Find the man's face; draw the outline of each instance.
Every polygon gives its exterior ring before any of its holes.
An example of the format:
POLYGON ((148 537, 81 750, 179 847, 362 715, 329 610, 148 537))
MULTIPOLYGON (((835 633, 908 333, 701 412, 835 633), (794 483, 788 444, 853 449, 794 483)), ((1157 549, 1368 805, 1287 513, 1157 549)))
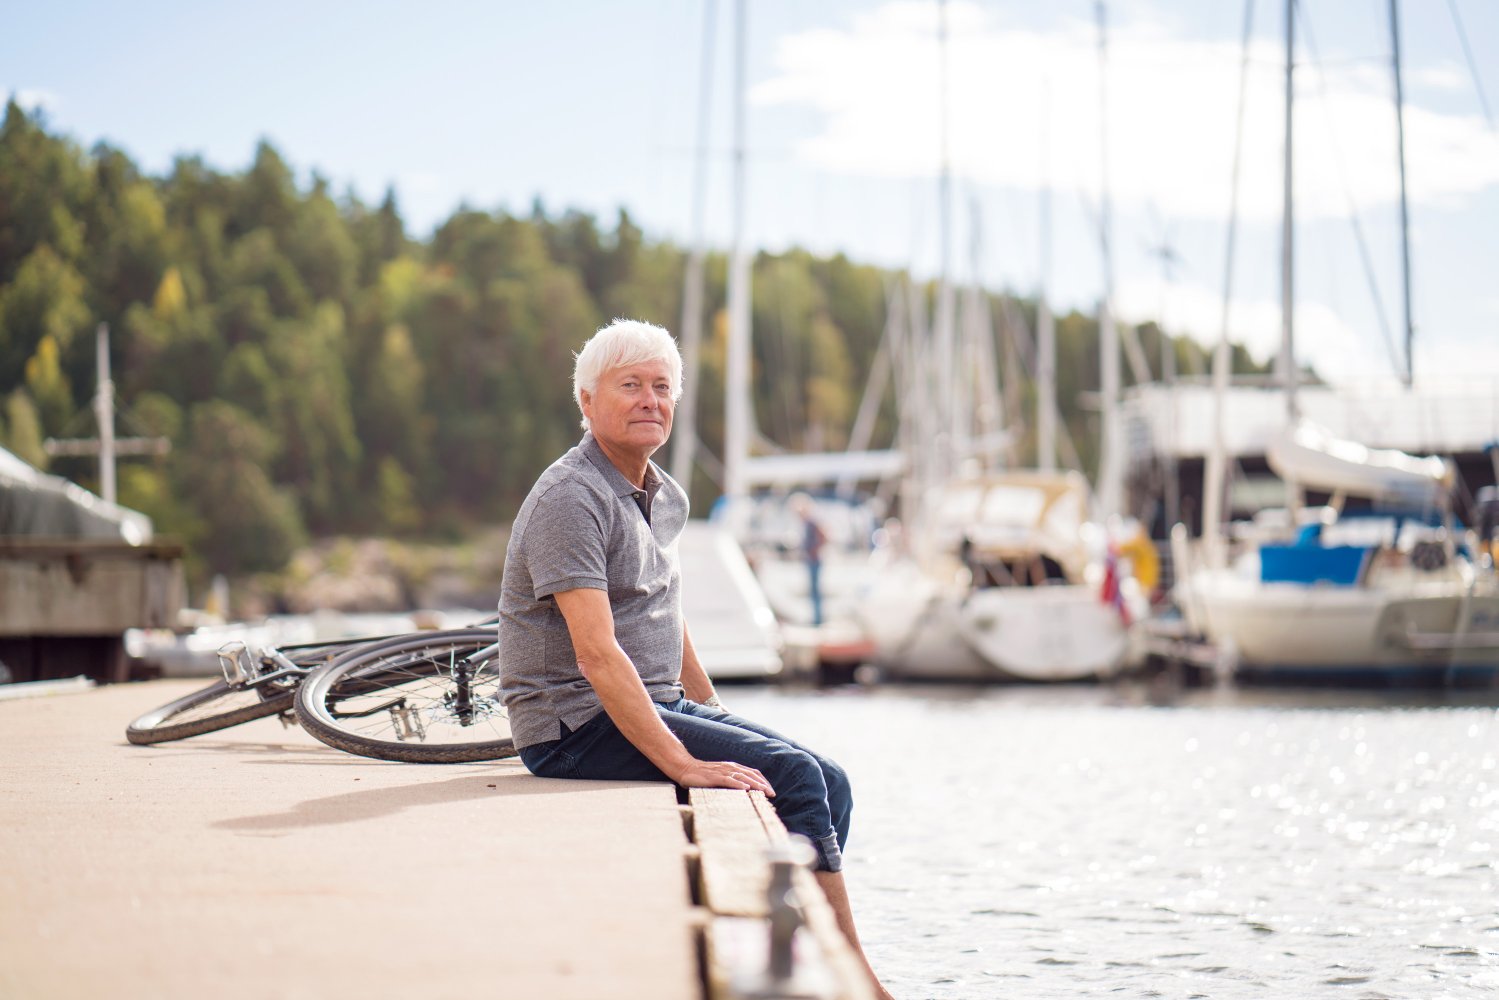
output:
POLYGON ((654 361, 608 369, 602 374, 593 393, 581 392, 582 408, 595 438, 608 449, 641 453, 647 457, 665 443, 670 433, 674 406, 671 382, 671 369, 664 361, 654 361))

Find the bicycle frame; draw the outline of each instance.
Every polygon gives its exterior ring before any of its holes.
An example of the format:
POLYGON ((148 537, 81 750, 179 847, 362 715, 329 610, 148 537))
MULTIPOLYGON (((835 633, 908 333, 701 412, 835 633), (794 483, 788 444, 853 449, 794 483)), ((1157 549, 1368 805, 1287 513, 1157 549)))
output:
MULTIPOLYGON (((267 645, 254 652, 243 640, 233 640, 218 648, 217 655, 225 682, 236 689, 246 689, 291 678, 299 681, 333 657, 329 656, 322 657, 319 662, 305 665, 294 661, 278 648, 267 645)), ((334 654, 341 654, 365 644, 387 640, 395 635, 361 637, 337 641, 304 644, 288 648, 299 649, 315 649, 334 654)), ((483 627, 498 623, 498 614, 476 622, 474 627, 483 627)), ((475 655, 494 655, 493 648, 475 655)))

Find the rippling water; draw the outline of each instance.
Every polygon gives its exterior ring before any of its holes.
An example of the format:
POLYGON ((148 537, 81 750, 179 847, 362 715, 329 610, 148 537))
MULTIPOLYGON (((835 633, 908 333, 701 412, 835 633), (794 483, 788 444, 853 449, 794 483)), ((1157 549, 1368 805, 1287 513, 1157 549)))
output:
POLYGON ((813 693, 752 689, 727 690, 732 708, 803 739, 845 763, 855 780, 856 810, 847 870, 866 949, 897 997, 914 998, 1186 997, 1499 997, 1499 692, 1444 696, 1428 704, 1322 692, 1196 691, 1165 707, 1146 704, 1144 688, 894 688, 813 693))

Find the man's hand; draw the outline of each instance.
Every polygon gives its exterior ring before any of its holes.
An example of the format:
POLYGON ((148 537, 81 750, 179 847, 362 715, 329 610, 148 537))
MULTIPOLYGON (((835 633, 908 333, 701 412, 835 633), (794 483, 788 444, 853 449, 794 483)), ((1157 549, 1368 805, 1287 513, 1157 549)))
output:
POLYGON ((580 671, 595 690, 602 705, 623 735, 671 780, 684 787, 713 787, 758 790, 773 797, 774 791, 762 774, 753 768, 729 762, 702 761, 692 756, 661 720, 632 663, 614 638, 612 611, 604 591, 592 589, 574 589, 553 595, 567 623, 580 671))
POLYGON ((775 792, 768 780, 755 768, 731 762, 715 762, 694 760, 681 775, 672 776, 674 781, 683 787, 724 788, 761 791, 768 797, 774 797, 775 792))

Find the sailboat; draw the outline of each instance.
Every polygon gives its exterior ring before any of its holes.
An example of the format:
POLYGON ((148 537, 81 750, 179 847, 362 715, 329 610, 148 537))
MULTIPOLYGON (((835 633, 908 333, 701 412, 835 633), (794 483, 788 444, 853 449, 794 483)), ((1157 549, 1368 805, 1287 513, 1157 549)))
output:
MULTIPOLYGON (((1338 438, 1300 417, 1296 404, 1292 322, 1292 240, 1291 71, 1294 40, 1292 3, 1286 3, 1286 140, 1282 270, 1283 369, 1287 378, 1287 425, 1266 451, 1272 469, 1288 484, 1288 509, 1262 512, 1251 525, 1237 526, 1245 548, 1230 565, 1222 565, 1216 512, 1205 518, 1207 565, 1196 569, 1179 530, 1173 547, 1183 558, 1175 595, 1189 626, 1219 647, 1242 671, 1287 676, 1345 677, 1357 673, 1409 670, 1448 677, 1463 668, 1499 669, 1499 586, 1487 537, 1470 546, 1455 522, 1451 507, 1455 474, 1449 461, 1374 449, 1338 438), (1368 500, 1370 513, 1352 516, 1345 510, 1350 496, 1368 500), (1315 508, 1304 505, 1308 489, 1330 494, 1329 504, 1315 508)), ((1206 492, 1213 512, 1222 493, 1220 454, 1206 492)), ((1397 105, 1400 91, 1398 54, 1395 60, 1397 105)), ((1215 373, 1221 393, 1225 378, 1215 373)))
POLYGON ((1437 675, 1463 668, 1499 669, 1499 585, 1491 559, 1475 559, 1453 520, 1449 502, 1454 474, 1449 461, 1371 449, 1335 438, 1314 424, 1299 420, 1273 441, 1268 456, 1275 473, 1302 488, 1331 492, 1335 498, 1362 496, 1374 502, 1372 512, 1350 515, 1335 505, 1302 509, 1301 515, 1264 512, 1244 551, 1229 566, 1191 571, 1177 589, 1177 600, 1192 628, 1229 652, 1243 672, 1328 677, 1373 671, 1411 670, 1437 675))
POLYGON ((1136 579, 1105 560, 1105 529, 1088 520, 1089 490, 1081 474, 1067 471, 1010 470, 950 480, 934 493, 915 552, 890 560, 861 604, 861 620, 875 647, 874 662, 888 675, 910 679, 1068 681, 1111 676, 1131 661, 1130 622, 1144 615, 1148 605, 1136 579))
MULTIPOLYGON (((904 367, 917 374, 901 403, 911 481, 902 497, 907 538, 862 603, 862 621, 875 646, 875 662, 888 675, 916 679, 1067 681, 1113 676, 1133 660, 1131 625, 1149 611, 1144 590, 1094 514, 1096 505, 1082 474, 1055 468, 1054 341, 1044 282, 1039 295, 1038 396, 1039 468, 1015 468, 1013 449, 1007 458, 986 451, 982 444, 1004 438, 993 426, 965 427, 969 416, 999 411, 997 400, 983 398, 995 385, 991 332, 980 316, 987 301, 976 287, 964 299, 963 323, 958 323, 947 282, 946 254, 948 167, 944 150, 941 222, 944 255, 936 302, 935 360, 916 351, 904 367)), ((1155 558, 1147 544, 1134 550, 1139 561, 1155 558)), ((1050 234, 1043 210, 1043 265, 1050 234)), ((1105 335, 1103 349, 1117 351, 1117 343, 1105 335)))

